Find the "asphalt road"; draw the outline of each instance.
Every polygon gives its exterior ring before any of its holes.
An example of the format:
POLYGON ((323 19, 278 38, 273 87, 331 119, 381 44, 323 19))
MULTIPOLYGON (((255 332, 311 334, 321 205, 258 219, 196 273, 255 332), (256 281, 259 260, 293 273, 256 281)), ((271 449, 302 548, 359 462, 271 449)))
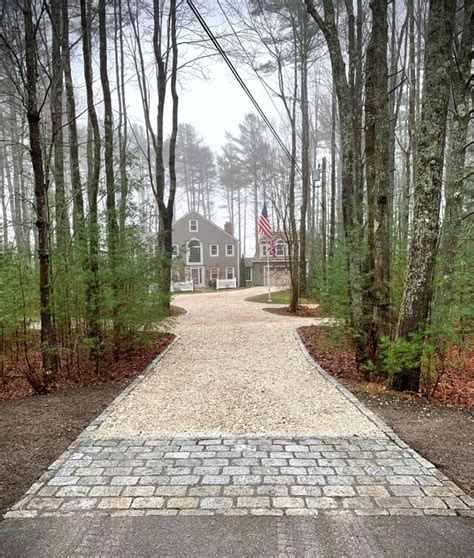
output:
POLYGON ((8 520, 0 524, 0 556, 9 558, 104 557, 124 558, 137 557, 220 557, 276 557, 280 558, 303 557, 358 557, 451 558, 472 556, 474 537, 474 524, 472 520, 455 517, 385 517, 321 516, 313 518, 239 517, 149 517, 97 517, 8 520))

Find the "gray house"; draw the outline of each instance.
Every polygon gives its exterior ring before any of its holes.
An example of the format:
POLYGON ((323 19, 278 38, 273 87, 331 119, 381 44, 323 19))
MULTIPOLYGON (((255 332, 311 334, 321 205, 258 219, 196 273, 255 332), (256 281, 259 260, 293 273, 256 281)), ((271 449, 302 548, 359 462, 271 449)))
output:
MULTIPOLYGON (((275 255, 270 255, 268 259, 269 264, 270 284, 274 287, 284 288, 290 285, 289 261, 288 256, 288 246, 282 233, 275 232, 275 255)), ((267 241, 261 240, 257 246, 255 255, 253 259, 246 260, 246 278, 247 282, 255 286, 267 286, 268 282, 267 251, 269 248, 267 241)))
POLYGON ((239 272, 240 250, 239 242, 233 235, 231 223, 225 223, 224 230, 196 212, 189 212, 174 223, 172 232, 173 256, 172 281, 177 282, 192 281, 196 287, 205 287, 218 279, 236 279, 237 286, 239 283, 239 272))

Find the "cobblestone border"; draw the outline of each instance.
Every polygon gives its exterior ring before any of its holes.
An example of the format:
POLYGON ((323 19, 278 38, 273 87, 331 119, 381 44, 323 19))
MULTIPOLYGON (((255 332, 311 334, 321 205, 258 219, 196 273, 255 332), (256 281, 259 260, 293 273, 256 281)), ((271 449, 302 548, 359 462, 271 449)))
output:
POLYGON ((330 383, 346 398, 369 420, 373 423, 391 440, 400 448, 409 452, 416 461, 426 469, 431 469, 431 473, 437 478, 442 481, 448 481, 463 495, 464 491, 446 475, 437 469, 435 465, 423 457, 405 442, 381 419, 352 394, 350 390, 344 386, 326 371, 316 362, 309 352, 296 327, 295 332, 295 338, 300 349, 312 367, 330 383))
POLYGON ((312 516, 322 514, 352 513, 356 515, 470 515, 473 502, 449 481, 443 482, 436 477, 436 470, 428 470, 417 462, 409 451, 401 449, 385 436, 377 439, 355 438, 316 438, 226 438, 122 439, 86 440, 36 493, 26 496, 10 509, 7 518, 86 515, 297 515, 312 516))
MULTIPOLYGON (((351 391, 344 386, 320 366, 314 359, 309 352, 302 339, 298 331, 298 327, 295 330, 295 338, 300 349, 313 368, 320 374, 331 384, 347 399, 369 420, 376 426, 389 438, 397 444, 400 448, 405 449, 410 447, 381 419, 377 416, 357 398, 353 395, 351 391)), ((425 462, 423 466, 428 467, 428 466, 425 462)), ((434 465, 430 463, 430 467, 434 467, 434 465)))
MULTIPOLYGON (((90 438, 90 433, 94 431, 101 426, 123 399, 130 394, 172 349, 180 341, 180 336, 176 334, 174 338, 162 352, 123 390, 119 394, 102 412, 92 421, 60 455, 54 462, 50 464, 46 472, 41 475, 36 482, 32 484, 26 492, 24 496, 30 496, 35 494, 54 476, 54 472, 61 467, 74 451, 90 438)), ((8 510, 4 517, 8 515, 8 510)))
POLYGON ((129 385, 110 403, 102 413, 91 422, 71 445, 70 449, 78 440, 82 440, 89 437, 90 432, 95 431, 111 414, 122 400, 126 398, 131 392, 135 390, 144 379, 158 364, 178 342, 181 339, 179 335, 173 334, 176 336, 168 345, 129 385))

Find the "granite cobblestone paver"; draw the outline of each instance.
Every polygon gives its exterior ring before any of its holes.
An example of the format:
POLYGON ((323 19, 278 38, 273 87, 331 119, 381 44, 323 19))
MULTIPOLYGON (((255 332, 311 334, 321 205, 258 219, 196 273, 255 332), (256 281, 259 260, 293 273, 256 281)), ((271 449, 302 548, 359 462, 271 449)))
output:
POLYGON ((378 515, 470 515, 473 503, 456 485, 410 448, 400 447, 396 441, 385 438, 369 440, 351 437, 339 438, 275 440, 248 438, 235 439, 125 440, 102 440, 84 439, 81 445, 67 451, 9 512, 6 517, 35 517, 85 513, 135 515, 135 512, 187 515, 194 511, 207 514, 294 515, 313 515, 337 512, 378 515), (159 452, 166 457, 164 464, 131 466, 129 451, 117 452, 111 461, 103 457, 120 448, 137 453, 148 447, 155 458, 159 452), (191 447, 200 448, 199 457, 189 458, 191 447), (89 455, 86 467, 78 455, 89 455), (390 459, 390 465, 379 464, 380 459, 390 459), (313 455, 308 460, 299 455, 313 455), (274 451, 280 445, 285 451, 274 451), (216 456, 223 453, 228 454, 226 458, 216 456), (163 448, 157 453, 153 448, 163 448))

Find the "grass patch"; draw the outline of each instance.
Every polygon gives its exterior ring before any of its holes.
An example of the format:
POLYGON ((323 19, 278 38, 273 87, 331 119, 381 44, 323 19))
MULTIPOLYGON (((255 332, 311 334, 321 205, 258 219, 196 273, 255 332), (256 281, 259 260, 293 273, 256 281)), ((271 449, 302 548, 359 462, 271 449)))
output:
MULTIPOLYGON (((271 302, 268 302, 268 293, 266 293, 248 298, 247 301, 254 302, 283 305, 290 304, 291 296, 291 289, 284 290, 271 293, 271 302)), ((300 297, 299 302, 300 305, 313 304, 317 303, 315 299, 311 297, 300 297)))

